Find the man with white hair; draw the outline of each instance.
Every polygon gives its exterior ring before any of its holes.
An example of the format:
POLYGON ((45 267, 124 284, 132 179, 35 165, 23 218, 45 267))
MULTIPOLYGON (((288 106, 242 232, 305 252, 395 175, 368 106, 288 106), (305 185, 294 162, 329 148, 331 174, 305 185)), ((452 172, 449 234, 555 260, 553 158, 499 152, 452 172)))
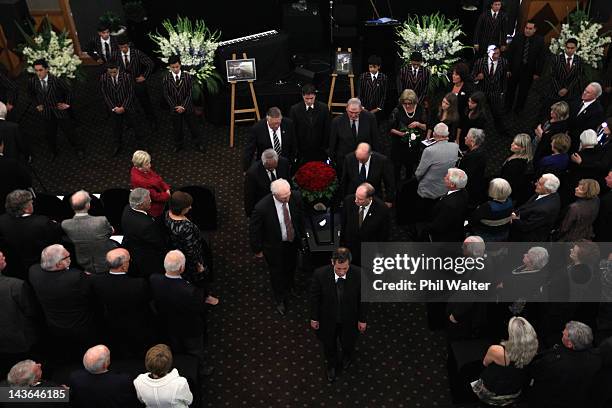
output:
POLYGON ((592 129, 587 129, 582 132, 579 137, 580 143, 579 151, 571 155, 568 170, 569 176, 567 180, 567 191, 572 191, 578 184, 581 179, 594 179, 598 181, 602 180, 605 175, 605 171, 608 169, 604 157, 606 153, 605 148, 603 150, 597 141, 597 133, 592 129))
POLYGON ((448 190, 447 186, 444 181, 447 174, 448 170, 454 166, 458 159, 459 147, 456 143, 452 143, 448 141, 449 130, 446 124, 441 122, 434 126, 433 137, 436 142, 424 150, 420 162, 414 174, 419 182, 417 190, 417 193, 420 198, 416 211, 418 220, 427 220, 430 212, 435 200, 445 195, 448 190))
POLYGON ((131 378, 128 374, 118 373, 109 369, 111 361, 110 350, 104 345, 97 345, 88 349, 83 356, 83 368, 70 372, 68 384, 70 388, 70 401, 73 407, 77 408, 94 407, 140 407, 131 378))
POLYGON ((519 242, 543 242, 548 241, 549 236, 560 211, 560 198, 557 191, 560 185, 560 181, 554 174, 546 173, 541 176, 535 184, 535 194, 512 215, 511 236, 511 240, 519 242))
POLYGON ((243 171, 246 172, 249 168, 254 159, 258 159, 266 149, 274 149, 278 155, 286 158, 293 167, 297 153, 297 145, 294 131, 293 122, 288 118, 283 117, 281 110, 277 107, 272 107, 267 111, 266 118, 260 120, 249 129, 246 142, 243 160, 243 171))
POLYGON ((281 178, 286 179, 290 179, 290 163, 286 158, 278 155, 274 149, 270 148, 265 150, 261 155, 261 161, 257 161, 253 162, 245 174, 244 187, 244 207, 247 217, 250 217, 254 207, 261 199, 270 193, 270 183, 281 178))
POLYGON ((469 196, 465 188, 468 182, 468 177, 463 170, 456 168, 449 168, 443 180, 447 190, 446 195, 442 196, 438 202, 434 205, 432 212, 432 220, 416 228, 429 235, 432 242, 462 242, 465 236, 464 228, 464 224, 467 214, 469 196))
POLYGON ((29 271, 29 281, 43 310, 50 333, 54 339, 68 350, 81 352, 81 347, 92 345, 96 335, 92 304, 93 294, 91 288, 91 278, 81 271, 71 267, 71 254, 61 245, 55 244, 47 247, 42 251, 40 264, 33 265, 29 271))
POLYGON ((485 133, 482 129, 470 128, 465 139, 465 143, 469 150, 458 160, 457 167, 465 171, 468 177, 468 183, 466 188, 470 197, 470 207, 474 207, 487 200, 487 183, 485 180, 485 173, 487 165, 487 155, 483 147, 485 140, 485 133))
POLYGON ((375 115, 362 107, 361 102, 358 98, 352 98, 348 100, 345 113, 336 117, 332 120, 329 141, 329 156, 331 160, 336 166, 336 171, 341 172, 343 161, 347 154, 354 151, 359 143, 369 143, 373 150, 378 150, 379 131, 375 115))
POLYGON ((206 364, 204 353, 204 347, 206 328, 206 294, 200 289, 184 280, 181 276, 185 270, 185 256, 180 250, 172 250, 167 253, 164 259, 165 274, 155 274, 150 277, 151 292, 154 303, 160 318, 163 332, 169 337, 173 352, 189 354, 197 357, 200 380, 213 373, 214 367, 206 364))
POLYGON ((301 200, 298 192, 292 192, 289 183, 283 178, 272 182, 270 188, 272 192, 257 203, 251 215, 249 226, 250 247, 257 258, 265 258, 269 268, 271 284, 277 311, 282 315, 286 313, 287 299, 294 286, 294 275, 297 262, 297 252, 301 245, 301 239, 305 237, 303 216, 301 200))
POLYGON ((602 93, 602 88, 600 84, 596 82, 592 82, 585 87, 580 100, 570 105, 569 132, 572 142, 571 152, 575 152, 579 149, 580 136, 586 129, 597 129, 605 120, 605 115, 603 107, 598 99, 602 93))
POLYGON ((87 214, 91 207, 91 198, 88 192, 83 190, 79 190, 71 196, 70 201, 71 206, 75 214, 73 218, 62 221, 61 225, 68 238, 74 243, 77 261, 88 272, 100 274, 108 271, 105 258, 108 251, 116 247, 116 243, 109 238, 115 231, 105 216, 94 216, 87 214))

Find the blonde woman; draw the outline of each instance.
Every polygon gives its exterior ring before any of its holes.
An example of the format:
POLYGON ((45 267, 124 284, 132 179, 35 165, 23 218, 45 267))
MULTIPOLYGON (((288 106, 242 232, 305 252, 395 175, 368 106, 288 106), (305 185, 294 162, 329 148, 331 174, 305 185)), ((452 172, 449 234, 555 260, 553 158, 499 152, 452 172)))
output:
POLYGON ((531 139, 529 135, 522 133, 516 135, 510 147, 512 154, 507 158, 503 164, 499 177, 508 181, 511 187, 512 192, 511 197, 516 208, 525 203, 532 193, 531 183, 530 183, 532 171, 532 160, 533 156, 531 139))
POLYGON ((133 166, 130 173, 130 180, 131 188, 145 188, 150 192, 151 202, 151 207, 148 213, 154 217, 159 217, 163 212, 166 203, 170 198, 170 186, 151 168, 151 156, 146 151, 138 150, 134 152, 132 159, 133 166))

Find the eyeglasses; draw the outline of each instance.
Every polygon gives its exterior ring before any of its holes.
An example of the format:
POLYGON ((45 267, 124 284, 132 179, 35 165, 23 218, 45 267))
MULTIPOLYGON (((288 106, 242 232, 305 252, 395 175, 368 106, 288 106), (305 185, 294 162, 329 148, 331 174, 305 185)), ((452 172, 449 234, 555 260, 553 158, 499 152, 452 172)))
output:
POLYGON ((69 253, 67 256, 61 259, 61 261, 64 261, 70 258, 71 257, 69 253))

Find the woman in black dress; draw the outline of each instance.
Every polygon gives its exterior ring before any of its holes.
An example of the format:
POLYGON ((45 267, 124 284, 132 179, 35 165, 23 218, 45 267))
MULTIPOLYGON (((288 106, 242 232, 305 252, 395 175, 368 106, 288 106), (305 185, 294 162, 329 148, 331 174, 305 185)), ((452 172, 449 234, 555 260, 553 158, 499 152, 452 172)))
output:
POLYGON ((532 144, 530 136, 523 133, 515 136, 510 148, 512 155, 506 159, 502 166, 500 177, 508 181, 510 184, 512 191, 511 197, 515 208, 520 207, 530 196, 533 192, 531 181, 533 177, 532 157, 532 144))
POLYGON ((464 63, 457 63, 453 68, 451 76, 452 84, 453 85, 450 92, 456 95, 458 100, 458 110, 462 122, 465 118, 468 103, 468 99, 474 90, 471 80, 470 71, 468 65, 464 63))
POLYGON ((461 150, 464 151, 468 148, 465 144, 465 138, 470 128, 483 129, 488 136, 489 126, 490 122, 485 93, 476 90, 468 99, 468 103, 466 115, 461 126, 460 145, 461 150))
POLYGON ((418 97, 414 91, 407 89, 402 92, 399 98, 399 105, 391 112, 390 121, 391 153, 390 157, 394 165, 394 172, 396 183, 400 184, 402 167, 405 169, 407 179, 411 178, 418 160, 418 155, 421 148, 421 142, 424 138, 426 129, 426 119, 424 110, 418 103, 418 97))
MULTIPOLYGON (((211 259, 205 259, 204 252, 209 253, 208 249, 208 245, 205 241, 198 226, 188 219, 186 215, 189 211, 193 202, 191 195, 185 192, 177 191, 172 194, 169 204, 170 210, 166 213, 164 221, 169 233, 172 247, 183 252, 186 258, 184 278, 196 285, 202 287, 207 295, 208 291, 206 285, 210 278, 212 264, 211 259)), ((206 297, 206 303, 213 305, 219 304, 219 299, 210 295, 206 297)))
POLYGON ((456 95, 452 93, 448 93, 442 100, 439 106, 437 114, 430 115, 430 117, 427 128, 427 138, 431 138, 434 126, 441 122, 445 123, 449 129, 449 141, 452 142, 459 143, 460 127, 459 128, 460 119, 458 111, 458 99, 456 95))
POLYGON ((566 133, 568 129, 569 106, 566 102, 563 101, 552 104, 550 114, 550 119, 539 125, 535 130, 535 137, 534 142, 536 145, 534 155, 534 162, 537 163, 544 157, 552 154, 551 146, 552 136, 561 133, 566 133))

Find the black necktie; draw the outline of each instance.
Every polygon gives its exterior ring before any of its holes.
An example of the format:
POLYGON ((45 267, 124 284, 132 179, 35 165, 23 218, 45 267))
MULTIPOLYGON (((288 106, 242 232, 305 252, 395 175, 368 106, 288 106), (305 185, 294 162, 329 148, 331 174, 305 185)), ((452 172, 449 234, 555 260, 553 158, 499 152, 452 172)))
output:
POLYGON ((356 142, 357 139, 357 129, 356 122, 353 120, 351 124, 351 129, 353 137, 356 142))
POLYGON ((270 175, 270 178, 272 182, 276 180, 277 178, 275 174, 274 175, 274 170, 268 170, 270 175))
POLYGON ((491 59, 490 64, 489 75, 492 76, 494 75, 494 64, 492 60, 491 59))
POLYGON ((46 80, 41 80, 41 85, 43 92, 47 92, 47 84, 46 80))
POLYGON ((360 180, 363 182, 365 182, 367 178, 366 172, 366 168, 365 164, 361 163, 360 164, 360 173, 359 171, 360 180))
POLYGON ((117 77, 115 76, 111 78, 113 79, 113 84, 116 88, 117 84, 117 77))
POLYGON ((129 65, 128 55, 129 54, 124 54, 124 64, 127 69, 128 63, 129 65))
POLYGON ((337 321, 338 323, 342 322, 342 306, 344 293, 344 289, 345 279, 341 278, 338 278, 336 282, 337 302, 337 321))
POLYGON ((496 19, 497 17, 497 13, 496 11, 493 15, 493 18, 496 19))
POLYGON ((360 206, 359 208, 358 217, 358 227, 361 228, 363 221, 364 217, 365 207, 364 206, 360 206))
POLYGON ((105 54, 106 59, 107 61, 110 60, 111 54, 110 50, 110 46, 109 46, 108 42, 104 42, 105 54))
POLYGON ((277 134, 277 130, 274 130, 273 133, 273 147, 277 154, 280 156, 282 151, 281 143, 279 139, 277 134))
POLYGON ((566 66, 566 71, 570 71, 571 67, 571 57, 567 57, 566 66))
POLYGON ((528 63, 529 49, 530 44, 530 40, 529 38, 525 38, 525 42, 523 52, 523 56, 522 60, 523 64, 527 64, 528 63))

